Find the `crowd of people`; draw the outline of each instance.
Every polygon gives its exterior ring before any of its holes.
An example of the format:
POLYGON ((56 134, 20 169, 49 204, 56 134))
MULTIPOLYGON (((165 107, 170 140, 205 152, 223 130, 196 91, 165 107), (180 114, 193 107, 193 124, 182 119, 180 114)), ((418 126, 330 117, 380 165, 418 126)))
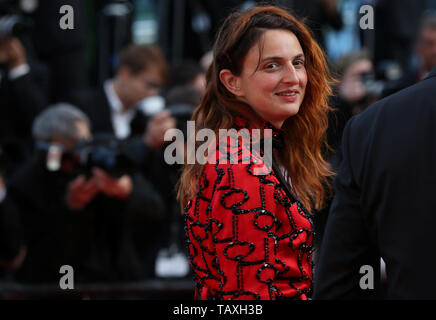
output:
MULTIPOLYGON (((35 25, 32 32, 0 37, 0 282, 13 280, 22 283, 58 283, 60 266, 70 265, 74 268, 76 281, 109 283, 143 280, 158 277, 191 278, 184 240, 183 220, 176 194, 176 186, 180 176, 180 167, 164 162, 165 132, 173 127, 186 131, 186 122, 200 103, 206 88, 206 74, 211 63, 210 52, 198 52, 170 65, 167 49, 155 44, 126 44, 117 55, 114 75, 95 86, 88 85, 86 78, 86 28, 73 30, 65 39, 63 31, 54 28, 47 17, 56 3, 41 2, 38 9, 31 15, 35 25)), ((340 145, 343 131, 349 119, 380 99, 424 79, 436 64, 436 14, 428 13, 416 21, 416 29, 408 56, 392 57, 393 61, 402 64, 399 72, 388 79, 378 80, 378 74, 383 61, 374 61, 374 53, 366 49, 349 53, 330 63, 330 70, 337 78, 330 104, 333 110, 329 113, 327 137, 331 149, 325 150, 327 159, 335 172, 340 162, 336 152, 340 145)), ((343 26, 336 1, 292 1, 282 4, 301 9, 301 14, 313 15, 313 23, 308 23, 320 45, 324 46, 322 24, 338 29, 343 26)), ((329 210, 329 205, 315 216, 316 246, 320 246, 329 210)), ((79 1, 70 1, 77 9, 84 5, 79 1)), ((379 1, 386 7, 390 1, 379 1)))
MULTIPOLYGON (((166 57, 156 45, 127 44, 119 54, 115 74, 94 89, 77 79, 83 76, 84 54, 77 54, 74 61, 69 61, 72 48, 57 51, 56 59, 65 61, 63 65, 51 65, 52 61, 43 54, 34 54, 41 26, 37 24, 31 33, 2 37, 0 45, 0 60, 2 64, 1 93, 1 158, 0 271, 3 281, 12 279, 21 283, 57 283, 61 265, 72 265, 77 282, 110 282, 129 281, 171 276, 188 277, 187 261, 183 253, 183 222, 176 200, 174 187, 177 181, 178 168, 165 164, 163 156, 164 134, 168 129, 183 125, 201 99, 205 72, 198 62, 188 61, 170 70, 166 57), (182 259, 180 264, 174 265, 171 259, 182 259)), ((40 6, 34 18, 36 24, 47 11, 45 4, 40 6)), ((58 36, 51 45, 67 46, 67 42, 58 36)))

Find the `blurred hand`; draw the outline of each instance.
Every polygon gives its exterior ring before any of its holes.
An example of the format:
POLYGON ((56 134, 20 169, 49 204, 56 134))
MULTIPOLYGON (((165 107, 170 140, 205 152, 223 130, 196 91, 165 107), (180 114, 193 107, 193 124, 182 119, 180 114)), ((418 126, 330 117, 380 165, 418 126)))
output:
POLYGON ((166 131, 172 128, 175 128, 176 124, 176 119, 172 117, 168 110, 164 110, 156 115, 152 118, 150 120, 148 124, 146 132, 144 136, 144 141, 149 147, 153 149, 157 149, 161 147, 164 143, 164 136, 166 131))
POLYGON ((67 191, 66 200, 67 204, 71 209, 76 210, 82 209, 92 201, 99 191, 99 188, 96 180, 92 178, 87 181, 85 177, 81 175, 71 182, 68 187, 67 191))
POLYGON ((25 50, 23 46, 20 41, 16 38, 7 38, 0 41, 0 62, 8 64, 9 68, 14 68, 27 63, 26 54, 25 50))
POLYGON ((99 191, 109 197, 121 199, 127 199, 130 195, 132 191, 133 187, 132 179, 128 175, 124 175, 118 179, 112 177, 102 170, 94 167, 93 171, 93 175, 92 179, 94 179, 99 190, 99 191))

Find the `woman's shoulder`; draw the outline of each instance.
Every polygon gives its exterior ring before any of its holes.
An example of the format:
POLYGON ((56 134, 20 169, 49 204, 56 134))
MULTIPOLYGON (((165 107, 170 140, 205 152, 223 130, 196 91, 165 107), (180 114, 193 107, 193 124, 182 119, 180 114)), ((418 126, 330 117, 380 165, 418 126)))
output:
MULTIPOLYGON (((215 142, 213 142, 207 147, 208 153, 207 161, 206 165, 210 168, 216 165, 220 167, 243 167, 264 161, 266 157, 261 156, 260 146, 260 140, 257 136, 253 136, 248 129, 238 129, 240 130, 232 129, 222 131, 220 130, 219 136, 215 138, 215 142)), ((197 151, 197 158, 201 157, 206 148, 204 144, 197 151)))
POLYGON ((210 186, 214 185, 219 186, 232 185, 234 188, 242 185, 253 185, 261 184, 274 185, 278 183, 275 178, 272 172, 271 166, 268 161, 252 152, 247 152, 245 156, 241 153, 236 153, 231 155, 225 154, 221 152, 215 163, 208 163, 204 165, 203 174, 203 182, 210 186))
POLYGON ((204 172, 209 173, 224 170, 244 171, 255 176, 258 175, 267 175, 271 173, 271 159, 263 155, 262 156, 258 150, 253 150, 253 148, 248 145, 227 145, 223 144, 221 145, 217 145, 217 147, 210 156, 206 164, 204 164, 204 172))

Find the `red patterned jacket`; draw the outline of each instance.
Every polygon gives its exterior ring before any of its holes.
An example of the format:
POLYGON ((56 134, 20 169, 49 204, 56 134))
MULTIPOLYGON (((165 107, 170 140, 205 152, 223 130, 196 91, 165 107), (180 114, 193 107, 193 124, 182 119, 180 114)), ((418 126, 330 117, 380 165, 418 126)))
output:
MULTIPOLYGON (((285 298, 306 299, 311 296, 312 282, 312 246, 313 236, 311 219, 299 202, 288 197, 274 170, 266 175, 253 175, 253 166, 259 165, 259 159, 253 154, 254 160, 244 163, 233 164, 228 160, 226 165, 219 161, 215 164, 205 164, 198 194, 188 202, 185 215, 185 228, 190 261, 196 284, 195 294, 197 299, 260 299, 264 300, 285 298)), ((217 148, 216 156, 221 159, 229 154, 238 155, 240 160, 247 151, 251 153, 246 144, 231 141, 226 145, 227 150, 217 148)), ((275 138, 280 135, 280 131, 269 125, 265 127, 272 129, 275 138)))

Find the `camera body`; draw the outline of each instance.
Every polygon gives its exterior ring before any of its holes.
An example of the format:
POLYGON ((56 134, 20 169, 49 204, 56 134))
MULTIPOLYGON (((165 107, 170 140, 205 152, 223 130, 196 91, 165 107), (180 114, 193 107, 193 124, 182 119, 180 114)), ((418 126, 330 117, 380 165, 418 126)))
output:
POLYGON ((38 144, 38 148, 44 152, 46 157, 46 166, 49 171, 56 172, 60 172, 64 174, 76 176, 82 174, 88 177, 92 176, 92 172, 93 168, 99 168, 103 170, 113 177, 118 178, 127 173, 131 170, 134 164, 129 154, 127 145, 113 137, 99 137, 91 141, 81 141, 71 150, 64 150, 61 146, 54 144, 46 144, 42 143, 38 144))

